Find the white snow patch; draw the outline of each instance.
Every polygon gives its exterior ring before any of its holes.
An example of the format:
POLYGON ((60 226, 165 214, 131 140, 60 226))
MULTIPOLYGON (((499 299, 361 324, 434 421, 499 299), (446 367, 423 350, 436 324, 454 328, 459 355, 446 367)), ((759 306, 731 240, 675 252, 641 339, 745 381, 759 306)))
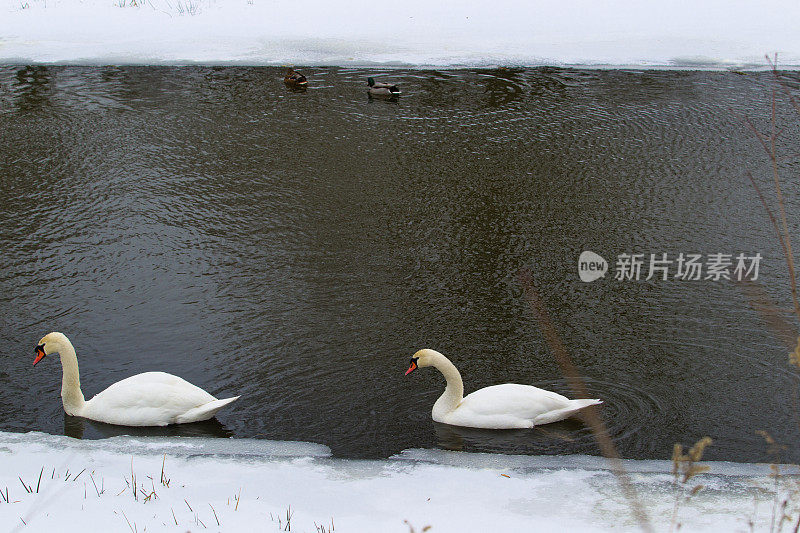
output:
MULTIPOLYGON (((83 441, 38 433, 16 434, 0 432, 0 492, 9 496, 9 504, 0 497, 0 523, 24 531, 84 531, 102 524, 105 530, 196 531, 205 527, 225 531, 276 530, 285 526, 287 512, 291 507, 291 531, 316 531, 319 525, 345 532, 409 532, 406 520, 418 530, 430 524, 432 532, 523 531, 639 531, 613 473, 602 458, 583 456, 536 457, 462 453, 439 450, 408 450, 387 460, 346 460, 331 457, 327 448, 318 444, 239 439, 151 439, 120 437, 98 441, 83 441), (161 482, 162 460, 169 487, 161 482), (132 471, 135 477, 137 499, 132 496, 132 471)), ((749 530, 748 521, 753 521, 757 530, 768 530, 774 496, 768 465, 710 463, 713 473, 693 479, 707 487, 679 508, 678 517, 685 531, 722 531, 749 530)), ((633 484, 657 531, 668 531, 674 503, 671 464, 665 461, 624 461, 633 484)), ((797 479, 786 477, 787 489, 794 485, 797 479)))
POLYGON ((353 66, 434 66, 547 65, 710 68, 742 68, 765 65, 764 55, 778 52, 782 67, 800 67, 800 3, 787 0, 748 1, 730 0, 640 2, 636 0, 577 0, 569 2, 502 0, 464 2, 459 0, 384 2, 301 0, 0 0, 0 63, 161 64, 211 64, 353 66))

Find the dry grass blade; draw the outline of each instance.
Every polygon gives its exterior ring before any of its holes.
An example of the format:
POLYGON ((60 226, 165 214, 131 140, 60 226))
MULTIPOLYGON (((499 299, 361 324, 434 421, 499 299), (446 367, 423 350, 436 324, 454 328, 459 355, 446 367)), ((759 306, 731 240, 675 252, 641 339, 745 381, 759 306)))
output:
POLYGON ((774 467, 780 462, 780 456, 782 452, 786 450, 786 446, 778 444, 772 436, 767 432, 763 430, 757 430, 756 433, 762 437, 767 445, 767 453, 774 458, 776 464, 771 465, 774 467))
POLYGON ((700 460, 704 451, 706 447, 712 443, 711 437, 704 437, 690 448, 688 455, 692 462, 696 462, 700 460))
POLYGON ((672 457, 673 467, 672 472, 673 476, 677 476, 679 467, 681 461, 684 456, 683 451, 683 447, 680 443, 675 443, 673 447, 673 453, 672 457))
POLYGON ((40 471, 40 474, 38 480, 36 490, 35 492, 38 494, 40 489, 41 479, 42 479, 43 471, 44 465, 40 471))
POLYGON ((693 487, 690 493, 690 496, 694 496, 696 494, 706 486, 703 485, 695 485, 697 486, 693 487))
MULTIPOLYGON (((518 279, 523 288, 530 307, 536 318, 551 350, 574 395, 580 398, 588 398, 589 394, 584 382, 570 358, 553 324, 545 307, 534 288, 532 275, 528 269, 523 269, 518 272, 518 279)), ((653 531, 648 515, 637 494, 622 464, 621 459, 596 408, 592 406, 584 410, 583 416, 593 435, 604 457, 610 460, 612 469, 628 502, 634 517, 641 529, 648 532, 653 531)))
POLYGON ((100 492, 98 488, 97 487, 92 474, 90 474, 90 478, 94 487, 95 490, 98 497, 100 497, 100 492))
POLYGON ((673 486, 675 496, 670 531, 678 529, 682 526, 678 521, 678 513, 682 495, 684 495, 683 501, 687 501, 703 489, 705 485, 697 485, 687 491, 686 486, 687 482, 695 476, 710 471, 710 466, 696 464, 702 458, 705 448, 713 442, 710 437, 703 437, 684 454, 684 447, 678 443, 674 444, 672 457, 673 465, 673 486))
POLYGON ((166 454, 164 454, 162 461, 162 465, 160 481, 161 484, 169 489, 170 479, 166 477, 165 472, 165 466, 166 454))
POLYGON ((291 506, 288 506, 286 513, 286 524, 284 528, 284 531, 291 531, 291 519, 293 515, 291 511, 291 506))
POLYGON ((693 476, 700 474, 710 471, 710 467, 706 465, 693 465, 686 469, 682 482, 685 483, 689 481, 693 476))
POLYGON ((211 508, 214 515, 215 520, 218 526, 220 526, 221 525, 219 521, 218 517, 215 510, 213 506, 209 503, 209 505, 211 508))
MULTIPOLYGON (((416 530, 408 520, 404 520, 404 523, 408 526, 409 530, 409 533, 416 533, 416 530)), ((430 525, 425 525, 420 531, 423 533, 430 531, 433 527, 430 525)))
POLYGON ((131 531, 131 532, 136 533, 136 529, 131 524, 124 512, 123 510, 122 513, 122 514, 126 521, 131 531))

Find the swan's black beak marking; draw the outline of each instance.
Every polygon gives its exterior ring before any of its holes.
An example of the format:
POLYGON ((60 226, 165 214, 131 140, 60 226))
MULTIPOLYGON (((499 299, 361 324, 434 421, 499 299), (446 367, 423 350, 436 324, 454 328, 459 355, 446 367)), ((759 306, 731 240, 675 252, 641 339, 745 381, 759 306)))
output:
POLYGON ((35 349, 36 357, 33 363, 33 367, 34 366, 42 360, 46 355, 44 349, 44 344, 39 344, 41 345, 37 345, 35 349))
POLYGON ((417 364, 418 358, 413 357, 412 356, 410 365, 408 369, 405 373, 406 376, 418 368, 417 364))

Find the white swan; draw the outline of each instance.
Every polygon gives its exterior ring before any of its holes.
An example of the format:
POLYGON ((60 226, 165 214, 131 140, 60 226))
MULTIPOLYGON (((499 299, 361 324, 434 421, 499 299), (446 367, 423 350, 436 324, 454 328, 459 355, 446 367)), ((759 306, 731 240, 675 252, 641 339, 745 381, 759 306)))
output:
POLYGON ((444 376, 447 383, 445 391, 435 403, 432 410, 432 417, 434 421, 457 426, 490 429, 508 429, 529 428, 566 419, 585 407, 603 402, 597 399, 585 399, 571 400, 559 394, 532 386, 516 384, 505 384, 486 387, 463 397, 463 383, 460 373, 450 360, 436 350, 424 349, 413 354, 406 376, 418 367, 435 366, 444 376))
POLYGON ((48 354, 59 353, 63 370, 61 395, 64 409, 67 414, 106 423, 127 426, 161 426, 207 420, 213 417, 217 411, 239 398, 239 396, 219 400, 204 390, 176 376, 161 372, 148 372, 135 375, 113 384, 89 400, 85 401, 80 387, 78 363, 74 347, 66 336, 58 332, 51 332, 41 339, 35 350, 37 355, 33 363, 34 367, 48 354))

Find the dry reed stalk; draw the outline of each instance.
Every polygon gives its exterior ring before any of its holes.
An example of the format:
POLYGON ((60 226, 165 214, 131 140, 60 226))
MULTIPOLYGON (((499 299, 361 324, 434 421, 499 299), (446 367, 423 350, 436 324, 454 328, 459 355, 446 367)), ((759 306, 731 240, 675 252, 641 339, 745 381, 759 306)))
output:
MULTIPOLYGON (((745 117, 745 122, 756 137, 770 160, 770 164, 773 184, 777 198, 780 227, 775 219, 754 179, 748 173, 748 176, 753 184, 774 226, 783 249, 789 275, 791 296, 794 307, 795 316, 800 320, 800 300, 798 294, 796 274, 784 198, 780 180, 776 142, 784 130, 777 127, 776 101, 776 92, 774 88, 771 93, 770 106, 770 132, 767 137, 759 131, 749 117, 745 117)), ((783 88, 795 110, 800 114, 800 106, 780 79, 777 70, 777 54, 773 63, 768 56, 766 56, 778 85, 783 88)))
POLYGON ((704 485, 697 485, 693 487, 686 493, 686 485, 694 476, 711 470, 707 465, 699 465, 698 463, 702 457, 704 449, 713 442, 709 437, 703 437, 684 454, 682 444, 674 443, 672 460, 673 464, 673 483, 675 494, 675 499, 670 529, 672 531, 682 526, 677 520, 680 498, 682 493, 686 495, 685 500, 686 501, 703 489, 704 485), (683 491, 679 490, 681 486, 685 487, 683 491))
MULTIPOLYGON (((565 347, 552 322, 545 306, 534 289, 532 275, 529 269, 523 268, 518 273, 517 277, 523 288, 529 304, 544 334, 546 340, 554 356, 574 395, 580 398, 589 398, 588 390, 576 367, 572 362, 565 347)), ((653 528, 648 515, 638 496, 604 423, 600 417, 595 405, 583 410, 582 414, 592 433, 603 455, 610 461, 611 469, 617 480, 639 526, 643 531, 652 532, 653 528)))

